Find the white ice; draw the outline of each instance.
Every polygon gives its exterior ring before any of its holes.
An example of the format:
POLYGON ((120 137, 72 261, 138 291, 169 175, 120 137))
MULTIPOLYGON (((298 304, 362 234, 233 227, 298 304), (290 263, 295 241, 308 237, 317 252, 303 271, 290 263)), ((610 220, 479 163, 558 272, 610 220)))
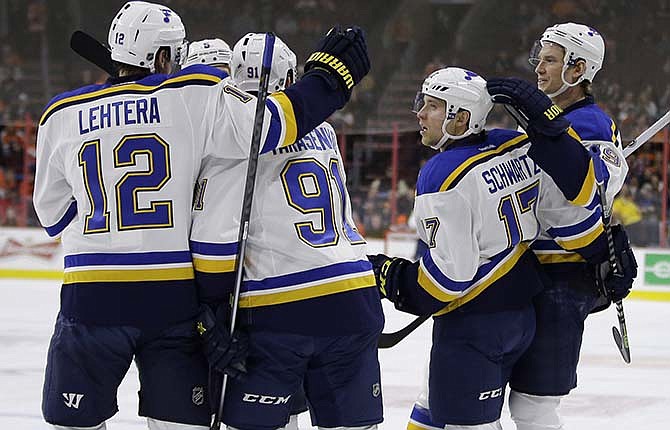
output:
MULTIPOLYGON (((612 309, 588 318, 579 372, 579 387, 564 401, 563 410, 567 430, 666 430, 670 428, 670 338, 667 325, 670 321, 670 304, 627 300, 625 305, 632 355, 632 365, 624 364, 612 340, 611 326, 616 323, 616 312, 612 309)), ((40 406, 46 351, 58 308, 59 286, 57 282, 2 279, 0 283, 0 430, 32 430, 50 428, 42 421, 40 406)), ((420 380, 430 340, 430 322, 395 347, 380 352, 385 416, 381 429, 403 429, 420 385, 420 380)), ((120 411, 109 422, 108 429, 146 429, 144 420, 137 416, 137 370, 133 367, 120 388, 118 395, 120 411)), ((387 331, 397 329, 412 318, 386 307, 387 331)), ((505 408, 502 420, 505 429, 515 429, 505 408)), ((300 423, 302 429, 311 429, 308 414, 302 414, 300 423)))

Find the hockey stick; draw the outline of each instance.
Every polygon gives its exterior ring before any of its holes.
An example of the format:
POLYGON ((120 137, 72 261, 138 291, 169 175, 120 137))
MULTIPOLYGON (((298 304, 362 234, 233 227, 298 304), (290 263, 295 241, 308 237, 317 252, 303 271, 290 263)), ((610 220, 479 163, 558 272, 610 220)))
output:
POLYGON ((670 123, 670 111, 666 112, 666 113, 647 129, 634 139, 624 148, 623 153, 626 158, 646 142, 669 123, 670 123))
POLYGON ((92 36, 80 30, 77 30, 72 33, 70 40, 70 46, 72 50, 80 56, 103 70, 111 76, 116 77, 117 73, 112 60, 110 50, 92 36))
MULTIPOLYGON (((240 222, 240 227, 238 233, 238 248, 235 263, 235 283, 230 324, 230 330, 231 336, 235 329, 237 313, 239 306, 239 299, 244 270, 244 264, 245 252, 249 229, 249 223, 253 199, 260 146, 267 94, 268 82, 272 63, 275 34, 270 32, 266 34, 260 77, 259 89, 256 107, 253 131, 249 156, 240 222)), ((210 430, 219 430, 220 428, 228 377, 228 375, 224 374, 222 384, 218 408, 211 426, 210 430)))
POLYGON ((401 341, 417 328, 425 322, 431 315, 424 315, 416 318, 409 324, 400 330, 394 332, 386 333, 382 333, 378 341, 378 349, 384 349, 393 347, 401 341))
MULTIPOLYGON (((623 276, 620 264, 616 257, 613 239, 610 224, 611 209, 608 204, 607 199, 604 180, 604 169, 603 162, 600 156, 600 147, 594 144, 590 149, 590 153, 593 160, 596 179, 602 213, 602 220, 606 234, 609 258, 609 265, 613 275, 619 277, 623 276)), ((615 302, 619 325, 619 329, 612 327, 613 337, 625 363, 631 363, 631 358, 627 330, 622 300, 615 302)))

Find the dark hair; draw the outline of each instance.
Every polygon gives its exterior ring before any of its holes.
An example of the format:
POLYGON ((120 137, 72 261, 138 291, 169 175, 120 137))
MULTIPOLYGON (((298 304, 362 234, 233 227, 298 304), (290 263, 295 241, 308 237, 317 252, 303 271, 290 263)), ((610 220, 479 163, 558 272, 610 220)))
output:
POLYGON ((592 90, 592 82, 586 79, 580 83, 580 86, 586 95, 592 96, 593 95, 592 90))
MULTIPOLYGON (((113 61, 114 66, 118 77, 122 73, 127 76, 134 75, 147 75, 151 73, 149 68, 141 67, 113 61)), ((166 52, 166 53, 170 59, 170 47, 162 46, 157 50, 156 57, 152 60, 155 61, 159 58, 162 52, 166 52)))

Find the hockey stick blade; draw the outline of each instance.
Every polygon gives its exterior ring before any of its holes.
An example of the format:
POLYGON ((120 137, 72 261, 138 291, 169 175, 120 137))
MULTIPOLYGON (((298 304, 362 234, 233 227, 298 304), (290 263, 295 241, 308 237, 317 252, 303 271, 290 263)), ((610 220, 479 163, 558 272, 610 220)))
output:
POLYGON ((670 123, 670 111, 666 112, 666 113, 647 129, 634 139, 624 148, 623 153, 626 158, 650 139, 659 131, 670 123))
POLYGON ((623 309, 623 305, 621 301, 615 303, 619 322, 619 327, 621 331, 613 326, 612 329, 614 340, 621 354, 624 361, 628 364, 630 364, 631 360, 630 348, 628 340, 627 327, 625 322, 625 318, 623 309))
POLYGON ((399 331, 388 333, 382 333, 378 341, 378 349, 385 349, 390 348, 396 345, 427 320, 431 315, 425 315, 418 317, 405 327, 399 331))
POLYGON ((86 60, 103 70, 111 76, 116 76, 116 71, 111 56, 110 50, 92 36, 80 30, 77 30, 72 33, 70 40, 70 46, 73 51, 86 60))

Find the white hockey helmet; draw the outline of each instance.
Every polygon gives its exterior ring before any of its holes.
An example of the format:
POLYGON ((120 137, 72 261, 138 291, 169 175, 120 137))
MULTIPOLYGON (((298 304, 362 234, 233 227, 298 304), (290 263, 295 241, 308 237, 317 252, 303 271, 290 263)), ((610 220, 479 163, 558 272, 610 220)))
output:
POLYGON ((221 39, 215 38, 191 42, 188 47, 188 52, 182 67, 187 67, 194 64, 202 64, 214 66, 226 66, 230 67, 232 56, 232 51, 229 45, 221 39))
POLYGON ((170 47, 171 63, 179 65, 182 52, 185 48, 185 29, 179 16, 169 8, 161 5, 140 1, 132 1, 125 4, 115 16, 111 24, 108 36, 108 43, 110 47, 112 60, 121 63, 149 69, 153 74, 156 55, 160 47, 170 47))
POLYGON ((558 95, 569 87, 576 86, 584 80, 592 82, 597 72, 601 69, 605 54, 605 45, 604 40, 597 30, 582 24, 572 23, 564 23, 548 27, 543 33, 540 40, 536 41, 531 51, 529 62, 535 67, 539 62, 539 52, 546 43, 553 43, 564 48, 563 68, 561 76, 563 83, 562 89, 548 96, 552 97, 558 95), (576 64, 579 59, 585 61, 586 67, 585 73, 574 83, 566 82, 564 76, 567 68, 576 64))
POLYGON ((470 135, 483 132, 487 117, 493 107, 493 103, 486 87, 486 81, 475 73, 462 68, 450 67, 433 72, 425 79, 415 101, 414 112, 419 112, 424 103, 424 95, 428 95, 445 101, 446 114, 442 127, 443 137, 434 145, 430 145, 434 149, 440 149, 449 139, 458 140, 470 135), (446 129, 448 122, 455 118, 460 109, 470 112, 468 128, 464 134, 457 136, 449 134, 446 129))
MULTIPOLYGON (((258 92, 263 53, 265 42, 265 33, 248 33, 235 44, 233 51, 231 69, 233 81, 238 88, 248 92, 258 92)), ((276 36, 274 46, 270 77, 268 81, 268 92, 272 93, 286 88, 287 80, 295 82, 297 75, 297 58, 295 54, 280 38, 276 36)))

